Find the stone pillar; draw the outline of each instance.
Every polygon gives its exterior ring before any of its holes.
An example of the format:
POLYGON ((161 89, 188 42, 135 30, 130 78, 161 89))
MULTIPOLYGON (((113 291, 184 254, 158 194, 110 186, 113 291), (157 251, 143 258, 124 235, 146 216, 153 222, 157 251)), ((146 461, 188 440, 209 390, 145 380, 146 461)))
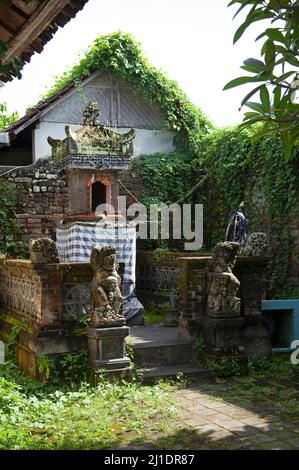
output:
POLYGON ((104 369, 110 372, 119 373, 125 369, 130 368, 130 359, 126 356, 125 339, 129 334, 130 329, 126 326, 119 326, 121 327, 101 328, 88 328, 87 330, 88 344, 93 371, 104 369))
POLYGON ((209 261, 206 267, 206 284, 207 294, 206 312, 201 318, 204 339, 207 345, 208 353, 213 356, 220 356, 224 354, 228 354, 233 351, 244 350, 240 344, 240 330, 245 320, 240 316, 241 310, 241 299, 235 296, 240 286, 240 282, 232 272, 235 262, 239 244, 234 242, 225 242, 217 244, 215 254, 209 261))
POLYGON ((90 261, 93 271, 92 290, 92 316, 90 328, 87 329, 87 336, 92 368, 94 372, 94 379, 97 380, 97 375, 100 371, 105 370, 110 375, 130 377, 132 373, 132 369, 129 358, 126 355, 125 338, 129 335, 130 327, 125 326, 125 319, 123 315, 123 298, 120 290, 121 280, 118 271, 115 248, 110 246, 93 248, 90 261))

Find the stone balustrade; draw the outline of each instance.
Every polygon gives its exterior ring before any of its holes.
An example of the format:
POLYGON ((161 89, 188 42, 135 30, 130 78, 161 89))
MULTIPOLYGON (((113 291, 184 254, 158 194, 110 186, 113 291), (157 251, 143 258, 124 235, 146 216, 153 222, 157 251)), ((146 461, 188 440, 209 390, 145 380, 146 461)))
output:
MULTIPOLYGON (((33 264, 28 260, 11 260, 1 259, 0 264, 0 339, 7 341, 13 327, 21 328, 16 349, 18 360, 25 373, 36 376, 39 355, 53 355, 71 353, 87 347, 85 331, 85 327, 90 316, 90 284, 93 276, 91 267, 89 263, 50 263, 41 265, 33 264)), ((120 274, 123 274, 124 265, 120 262, 120 274)))

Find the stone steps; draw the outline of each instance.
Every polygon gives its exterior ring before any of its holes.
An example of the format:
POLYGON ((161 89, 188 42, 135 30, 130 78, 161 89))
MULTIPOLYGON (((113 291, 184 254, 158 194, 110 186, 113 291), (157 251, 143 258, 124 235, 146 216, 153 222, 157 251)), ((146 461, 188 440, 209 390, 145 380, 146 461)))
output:
POLYGON ((193 347, 192 343, 174 343, 174 344, 146 346, 144 345, 139 345, 133 346, 134 352, 134 360, 137 366, 144 368, 150 368, 160 366, 168 366, 184 364, 193 364, 193 347))
POLYGON ((211 374, 207 368, 203 367, 198 367, 194 365, 190 364, 181 364, 179 365, 162 366, 147 368, 139 369, 142 375, 142 379, 143 383, 151 384, 158 380, 164 379, 169 380, 178 380, 186 378, 199 378, 203 380, 207 380, 211 379, 211 374))
POLYGON ((151 383, 159 379, 176 379, 179 373, 187 377, 199 376, 205 378, 210 377, 209 371, 205 368, 194 365, 194 350, 192 341, 186 342, 178 340, 178 329, 174 327, 165 327, 161 325, 149 325, 147 326, 136 326, 130 328, 130 335, 126 341, 133 347, 135 365, 139 368, 143 376, 143 381, 147 383, 151 383))
POLYGON ((192 363, 194 356, 193 344, 191 341, 187 342, 181 341, 178 338, 178 329, 174 327, 166 327, 162 325, 150 325, 146 326, 134 326, 130 328, 130 334, 127 341, 132 345, 134 352, 134 360, 137 366, 144 368, 150 368, 159 366, 174 365, 192 363))

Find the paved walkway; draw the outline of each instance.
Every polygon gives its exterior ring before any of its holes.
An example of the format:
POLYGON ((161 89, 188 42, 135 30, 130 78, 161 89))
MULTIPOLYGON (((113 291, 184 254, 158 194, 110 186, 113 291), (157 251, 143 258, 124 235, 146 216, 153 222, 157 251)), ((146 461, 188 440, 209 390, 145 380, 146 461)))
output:
POLYGON ((184 427, 192 433, 194 437, 197 436, 196 442, 202 442, 197 449, 259 449, 276 450, 299 449, 299 423, 293 423, 282 420, 278 417, 267 414, 260 414, 221 400, 199 391, 183 389, 176 393, 179 405, 177 410, 184 427))

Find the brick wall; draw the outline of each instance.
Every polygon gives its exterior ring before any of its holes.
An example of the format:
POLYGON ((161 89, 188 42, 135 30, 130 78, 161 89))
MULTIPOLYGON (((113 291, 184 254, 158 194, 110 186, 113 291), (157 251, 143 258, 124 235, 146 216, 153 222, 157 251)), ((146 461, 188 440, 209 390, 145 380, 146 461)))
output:
POLYGON ((49 236, 55 238, 55 229, 57 222, 69 213, 68 208, 69 201, 67 177, 64 172, 60 174, 55 171, 50 163, 45 163, 43 167, 36 165, 32 168, 15 170, 6 175, 7 180, 14 184, 17 189, 18 202, 17 211, 17 217, 23 229, 23 237, 24 241, 41 236, 49 236))

